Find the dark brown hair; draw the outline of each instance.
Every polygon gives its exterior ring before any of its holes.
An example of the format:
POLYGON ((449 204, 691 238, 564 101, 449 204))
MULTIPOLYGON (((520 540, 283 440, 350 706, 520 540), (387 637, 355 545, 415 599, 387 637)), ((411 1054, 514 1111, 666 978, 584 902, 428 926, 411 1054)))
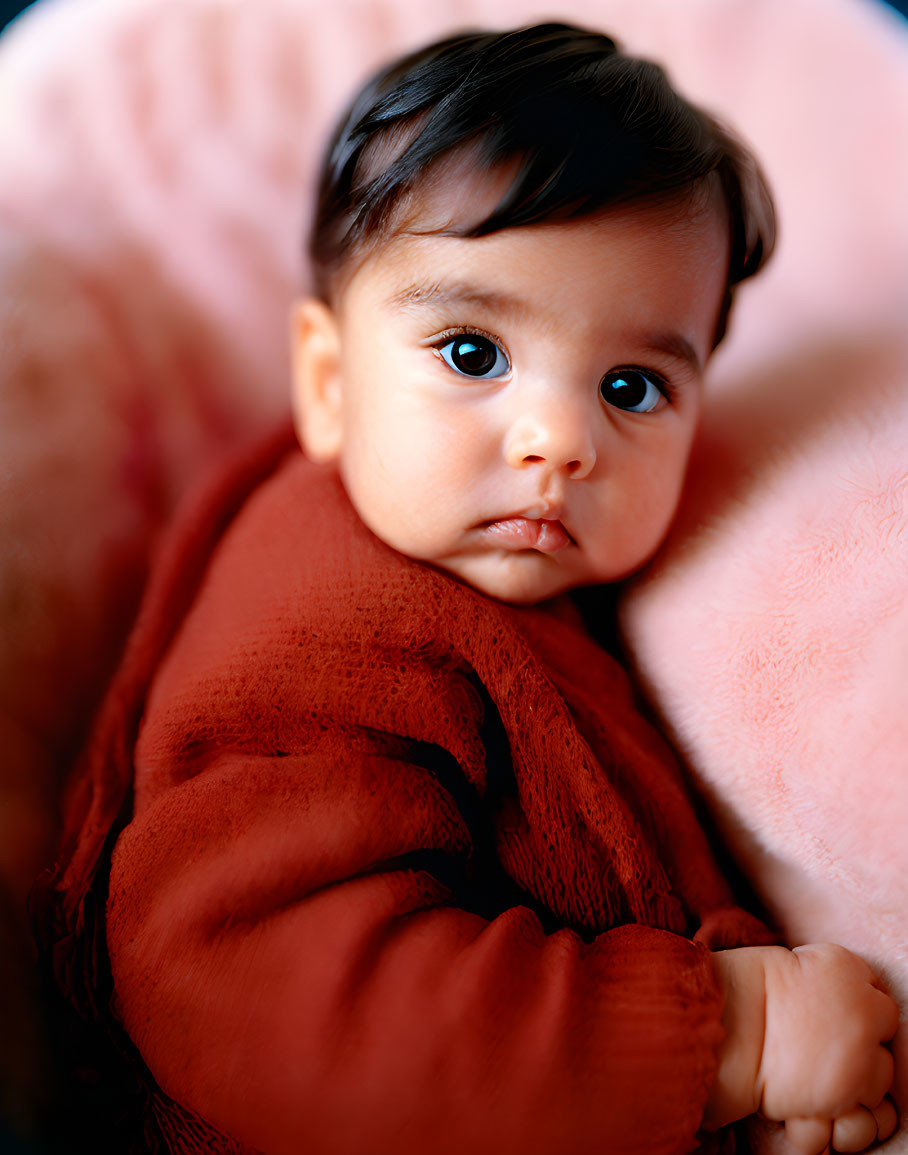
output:
POLYGON ((617 205, 682 201, 709 180, 719 183, 729 216, 730 252, 726 291, 716 342, 723 336, 734 286, 760 269, 774 245, 775 217, 771 198, 754 157, 725 127, 676 93, 657 64, 623 54, 608 36, 568 25, 552 23, 500 33, 469 33, 446 38, 389 65, 370 80, 355 99, 334 134, 322 168, 310 245, 317 290, 327 298, 339 270, 394 231, 395 211, 437 162, 470 145, 479 164, 490 171, 512 163, 516 174, 496 207, 484 220, 463 227, 457 235, 479 236, 507 228, 591 215, 617 205))

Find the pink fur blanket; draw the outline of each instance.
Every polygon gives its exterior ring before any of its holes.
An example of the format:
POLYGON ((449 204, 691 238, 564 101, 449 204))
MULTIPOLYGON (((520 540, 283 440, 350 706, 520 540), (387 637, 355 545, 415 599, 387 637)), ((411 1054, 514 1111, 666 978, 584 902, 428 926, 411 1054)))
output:
MULTIPOLYGON (((624 599, 623 627, 644 681, 761 897, 791 942, 829 938, 849 945, 881 968, 908 1013, 908 774, 908 713, 902 699, 908 673, 908 536, 906 512, 908 421, 908 36, 898 18, 868 0, 565 0, 556 15, 606 27, 630 48, 663 60, 681 88, 737 125, 759 151, 777 196, 782 227, 778 255, 765 276, 742 293, 729 339, 716 358, 685 511, 664 553, 624 599)), ((0 39, 0 726, 0 879, 17 902, 48 851, 59 772, 80 737, 122 643, 157 535, 185 488, 217 457, 272 422, 286 407, 285 308, 306 281, 301 242, 316 161, 329 123, 353 86, 378 60, 446 29, 490 22, 481 0, 255 0, 43 0, 0 39)), ((554 14, 548 2, 498 0, 493 21, 501 26, 554 14)), ((907 1031, 897 1043, 901 1108, 908 1114, 907 1031)), ((886 1146, 908 1152, 908 1131, 886 1146)))

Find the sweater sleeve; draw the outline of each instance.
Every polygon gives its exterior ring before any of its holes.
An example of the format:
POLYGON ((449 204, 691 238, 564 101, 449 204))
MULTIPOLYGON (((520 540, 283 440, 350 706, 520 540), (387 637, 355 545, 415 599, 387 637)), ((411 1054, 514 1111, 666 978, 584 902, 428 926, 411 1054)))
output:
POLYGON ((568 928, 545 934, 532 911, 518 905, 490 921, 461 908, 427 862, 470 855, 470 835, 450 795, 428 771, 399 759, 351 748, 343 756, 316 748, 303 755, 260 757, 237 751, 201 752, 194 774, 142 799, 114 850, 107 924, 116 1010, 163 1091, 224 1131, 267 1155, 409 1155, 626 1153, 679 1153, 693 1149, 721 1044, 721 997, 707 948, 671 933, 636 925, 621 926, 586 942, 568 928))

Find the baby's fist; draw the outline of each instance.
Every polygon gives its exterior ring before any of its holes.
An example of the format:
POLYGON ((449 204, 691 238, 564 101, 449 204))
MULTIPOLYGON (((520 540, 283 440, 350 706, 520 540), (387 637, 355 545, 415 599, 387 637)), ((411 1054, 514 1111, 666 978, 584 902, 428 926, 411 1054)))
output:
POLYGON ((862 1107, 874 1110, 880 1105, 893 1080, 893 1059, 882 1043, 894 1036, 898 1018, 895 1003, 875 985, 876 976, 867 964, 847 950, 829 943, 801 947, 791 952, 772 948, 765 952, 766 1011, 764 1043, 758 1076, 761 1112, 772 1120, 793 1120, 799 1118, 836 1119, 853 1114, 862 1107))

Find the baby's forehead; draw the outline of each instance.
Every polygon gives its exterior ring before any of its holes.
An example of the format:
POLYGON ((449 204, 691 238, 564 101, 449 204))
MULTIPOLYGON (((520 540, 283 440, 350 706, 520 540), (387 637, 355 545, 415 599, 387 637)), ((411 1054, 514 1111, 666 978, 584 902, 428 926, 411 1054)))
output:
POLYGON ((495 280, 506 283, 509 254, 518 257, 528 236, 546 234, 554 253, 560 240, 585 232, 592 244, 598 244, 603 234, 615 235, 616 228, 638 234, 642 232, 663 235, 667 240, 680 236, 700 236, 717 228, 726 235, 730 218, 719 182, 708 178, 657 200, 640 200, 601 207, 587 214, 554 216, 533 223, 484 232, 475 232, 497 209, 514 180, 514 165, 488 170, 468 157, 457 157, 435 171, 413 189, 382 230, 358 255, 353 253, 344 283, 349 284, 358 269, 383 270, 390 278, 414 272, 413 281, 418 287, 420 265, 431 271, 433 253, 443 250, 448 258, 454 246, 467 264, 471 255, 478 260, 483 249, 495 248, 495 280), (482 245, 482 240, 495 238, 494 246, 482 245), (460 243, 438 245, 437 241, 460 243))

